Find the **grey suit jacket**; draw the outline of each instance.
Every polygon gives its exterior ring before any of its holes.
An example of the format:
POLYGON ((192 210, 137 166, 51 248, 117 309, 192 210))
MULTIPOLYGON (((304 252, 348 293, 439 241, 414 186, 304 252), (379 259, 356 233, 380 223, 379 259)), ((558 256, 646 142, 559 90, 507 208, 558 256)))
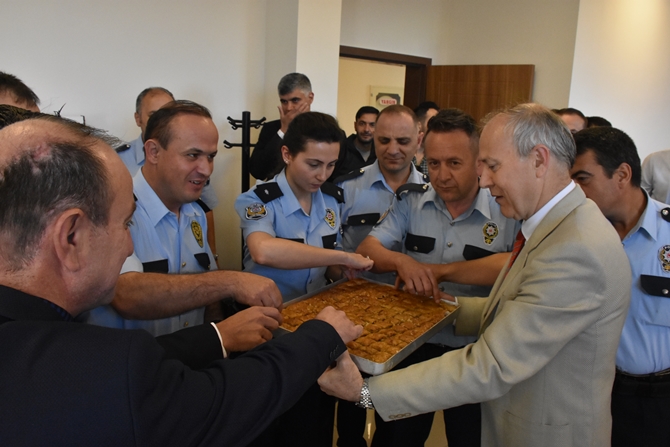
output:
POLYGON ((631 274, 629 264, 617 234, 592 201, 586 199, 580 188, 576 187, 550 211, 526 243, 508 274, 501 272, 488 299, 462 299, 462 312, 458 318, 457 330, 482 333, 477 342, 433 360, 370 379, 371 398, 378 412, 386 421, 473 402, 482 402, 482 445, 518 447, 585 446, 609 446, 611 433, 610 396, 615 370, 615 354, 630 299, 631 274))

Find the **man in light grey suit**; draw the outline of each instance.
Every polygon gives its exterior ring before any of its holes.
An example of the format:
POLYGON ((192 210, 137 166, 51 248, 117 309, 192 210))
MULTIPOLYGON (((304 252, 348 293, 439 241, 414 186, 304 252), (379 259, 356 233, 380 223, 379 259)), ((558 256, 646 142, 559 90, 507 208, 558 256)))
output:
POLYGON ((523 221, 519 242, 507 268, 503 269, 488 298, 461 298, 461 310, 456 323, 456 332, 481 333, 477 342, 429 361, 363 381, 348 357, 321 377, 320 384, 325 391, 376 410, 386 420, 409 417, 417 414, 474 402, 482 402, 482 445, 519 447, 584 446, 609 446, 611 430, 610 397, 614 375, 614 359, 630 298, 631 274, 629 264, 617 234, 598 209, 571 180, 569 170, 575 158, 575 145, 569 131, 555 114, 537 104, 523 104, 494 115, 483 129, 480 142, 480 184, 490 189, 505 216, 523 221))

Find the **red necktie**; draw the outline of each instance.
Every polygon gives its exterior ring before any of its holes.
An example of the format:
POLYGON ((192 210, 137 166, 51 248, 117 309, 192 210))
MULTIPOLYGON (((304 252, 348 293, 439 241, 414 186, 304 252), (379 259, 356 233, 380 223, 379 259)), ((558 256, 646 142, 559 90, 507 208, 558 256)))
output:
POLYGON ((523 247, 526 241, 524 235, 520 229, 515 240, 512 253, 507 268, 506 274, 508 273, 519 254, 523 247))

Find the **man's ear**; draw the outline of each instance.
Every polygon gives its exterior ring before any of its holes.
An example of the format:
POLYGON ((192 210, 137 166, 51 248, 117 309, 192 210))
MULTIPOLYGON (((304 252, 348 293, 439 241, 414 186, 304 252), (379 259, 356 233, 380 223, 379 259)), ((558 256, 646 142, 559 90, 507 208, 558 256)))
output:
POLYGON ((140 127, 141 127, 141 117, 139 113, 135 112, 134 115, 135 121, 137 126, 140 127))
POLYGON ((619 187, 623 187, 628 185, 631 181, 632 177, 632 169, 628 163, 621 163, 617 169, 613 173, 612 177, 616 180, 619 187))
POLYGON ((311 104, 313 101, 314 97, 314 93, 312 92, 311 91, 308 95, 309 100, 309 104, 311 104))
POLYGON ((146 162, 153 164, 157 164, 158 151, 162 149, 159 144, 155 139, 150 139, 145 141, 144 145, 145 155, 146 162))
POLYGON ((540 144, 534 147, 529 155, 532 159, 536 173, 537 178, 543 177, 546 173, 548 169, 548 165, 550 156, 550 150, 545 146, 540 144))
POLYGON ((61 213, 54 223, 53 242, 56 255, 64 267, 71 271, 79 271, 83 266, 84 259, 83 255, 85 251, 90 251, 90 247, 86 247, 90 242, 90 232, 92 224, 85 214, 81 209, 75 208, 61 213))

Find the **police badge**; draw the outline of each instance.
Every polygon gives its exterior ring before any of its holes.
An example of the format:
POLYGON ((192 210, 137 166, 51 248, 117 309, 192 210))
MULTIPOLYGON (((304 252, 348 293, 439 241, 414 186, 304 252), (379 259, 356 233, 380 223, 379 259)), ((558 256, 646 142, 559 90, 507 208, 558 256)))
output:
POLYGON ((483 227, 482 232, 483 230, 484 241, 487 245, 491 245, 499 233, 498 225, 494 222, 488 221, 483 227))
POLYGON ((324 219, 329 226, 334 229, 336 225, 336 217, 335 213, 332 209, 328 208, 326 208, 326 212, 325 217, 324 219))
POLYGON ((246 208, 246 212, 245 217, 249 220, 259 220, 267 216, 267 211, 264 204, 258 203, 254 203, 246 208))
POLYGON ((660 248, 658 257, 661 262, 663 270, 667 272, 668 271, 670 271, 670 245, 665 245, 660 248))
POLYGON ((202 229, 200 225, 197 221, 193 221, 192 220, 191 225, 192 232, 197 242, 201 248, 202 248, 204 244, 203 237, 202 229))

